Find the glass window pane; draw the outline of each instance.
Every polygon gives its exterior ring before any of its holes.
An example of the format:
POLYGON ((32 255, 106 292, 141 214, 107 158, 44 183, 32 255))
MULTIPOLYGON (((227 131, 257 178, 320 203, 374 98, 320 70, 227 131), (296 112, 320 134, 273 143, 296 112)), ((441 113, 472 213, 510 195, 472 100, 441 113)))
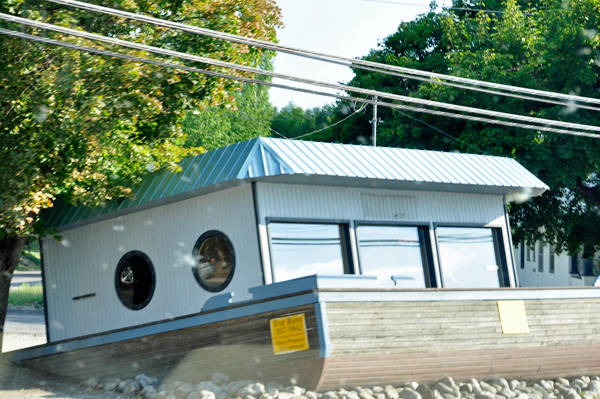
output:
POLYGON ((439 227, 437 229, 439 250, 443 283, 444 288, 499 288, 498 270, 499 266, 496 257, 492 230, 488 228, 465 228, 439 227))
POLYGON ((425 288, 425 282, 422 252, 417 227, 383 226, 358 226, 357 231, 359 243, 362 274, 367 275, 375 275, 381 280, 389 280, 392 276, 396 277, 397 285, 404 288, 425 288))
POLYGON ((272 263, 274 271, 274 281, 278 282, 315 274, 330 275, 344 275, 344 263, 342 249, 342 226, 335 224, 274 223, 269 224, 272 249, 272 263))

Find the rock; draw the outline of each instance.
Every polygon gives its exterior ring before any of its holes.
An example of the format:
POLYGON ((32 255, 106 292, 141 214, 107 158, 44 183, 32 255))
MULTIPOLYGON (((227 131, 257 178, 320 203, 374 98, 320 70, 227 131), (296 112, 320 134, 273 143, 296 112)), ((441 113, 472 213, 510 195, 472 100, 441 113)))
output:
POLYGON ((578 385, 576 385, 571 388, 574 389, 578 394, 582 392, 582 388, 578 385))
POLYGON ((376 386, 372 388, 373 393, 375 394, 379 393, 383 393, 384 389, 384 388, 380 386, 376 386))
MULTIPOLYGON (((490 381, 492 385, 497 385, 503 388, 509 389, 510 391, 510 387, 506 379, 502 378, 492 378, 492 380, 490 381)), ((502 390, 501 388, 500 390, 502 390)))
POLYGON ((554 381, 550 380, 540 380, 539 384, 545 389, 549 392, 552 392, 554 388, 554 381))
POLYGON ((177 387, 174 391, 175 394, 178 398, 185 399, 189 396, 189 394, 196 390, 194 385, 190 383, 183 383, 177 387))
POLYGON ((523 393, 522 393, 518 395, 517 398, 518 399, 529 399, 527 394, 523 393))
POLYGON ((211 378, 211 382, 219 386, 229 383, 230 379, 229 375, 224 373, 214 373, 211 378))
POLYGON ((408 387, 409 388, 414 389, 415 391, 419 384, 417 382, 413 381, 413 382, 406 383, 404 384, 404 388, 408 387))
POLYGON ((89 388, 95 389, 98 387, 99 383, 97 379, 92 377, 92 378, 87 379, 82 382, 82 385, 89 388))
POLYGON ((124 380, 120 381, 117 387, 117 389, 119 392, 123 392, 123 391, 127 385, 133 382, 134 382, 134 380, 128 379, 126 380, 124 380))
POLYGON ((445 394, 449 394, 455 396, 459 396, 454 392, 456 392, 454 388, 447 385, 442 382, 438 382, 432 386, 432 388, 439 391, 442 396, 445 394))
POLYGON ((244 387, 253 383, 253 381, 250 381, 242 380, 240 381, 232 381, 227 384, 224 388, 224 389, 230 396, 235 397, 237 396, 237 392, 244 387))
POLYGON ((377 393, 375 393, 374 396, 375 399, 386 399, 386 397, 385 393, 381 392, 377 393))
POLYGON ((475 395, 476 399, 495 399, 495 393, 488 391, 482 389, 480 393, 478 393, 475 395))
POLYGON ((306 391, 304 395, 307 399, 319 399, 319 394, 317 392, 311 391, 306 391))
POLYGON ((413 389, 409 387, 405 387, 399 394, 399 396, 403 399, 422 399, 421 395, 416 391, 413 389))
POLYGON ((257 399, 273 399, 273 397, 268 393, 264 393, 257 399))
POLYGON ((141 389, 140 385, 135 381, 133 381, 129 383, 123 388, 122 393, 127 394, 131 394, 135 393, 141 389))
POLYGON ((480 385, 481 389, 484 391, 490 392, 495 395, 497 393, 497 389, 483 381, 481 381, 479 385, 480 385))
POLYGON ((577 386, 578 386, 582 389, 586 387, 587 385, 584 381, 578 378, 577 378, 573 380, 572 379, 570 386, 574 388, 577 386))
POLYGON ((457 397, 456 397, 452 394, 444 393, 446 394, 442 394, 442 398, 447 399, 457 399, 457 397))
POLYGON ((473 392, 473 388, 472 384, 468 383, 464 384, 459 386, 459 391, 464 392, 471 393, 473 392))
POLYGON ((199 392, 191 392, 187 397, 187 399, 200 399, 200 397, 201 397, 199 392))
POLYGON ((586 390, 582 392, 580 396, 584 399, 594 399, 597 395, 597 393, 586 389, 586 390))
POLYGON ((135 377, 135 381, 139 384, 141 388, 143 388, 149 385, 152 385, 152 381, 148 376, 144 374, 141 374, 135 377))
POLYGON ((513 391, 518 388, 519 384, 519 381, 514 379, 509 382, 509 388, 512 392, 513 391))
POLYGON ((390 386, 386 386, 384 392, 387 399, 397 399, 399 398, 399 394, 397 390, 390 386))
POLYGON ((580 379, 587 385, 591 381, 590 377, 586 376, 581 376, 580 379))
POLYGON ((517 395, 509 389, 508 388, 504 388, 498 393, 501 395, 507 398, 508 399, 512 399, 516 398, 517 395))
POLYGON ((468 380, 467 379, 467 383, 471 384, 475 391, 475 388, 479 388, 480 391, 481 389, 480 384, 478 380, 472 378, 468 380))
POLYGON ((417 387, 416 391, 421 395, 422 399, 433 399, 435 396, 433 390, 426 384, 421 384, 417 387))
POLYGON ((103 389, 107 391, 111 391, 116 390, 119 385, 120 381, 119 379, 105 379, 107 380, 103 380, 98 386, 98 389, 103 389))
POLYGON ((301 387, 297 386, 290 386, 284 389, 285 392, 291 393, 295 396, 297 396, 302 395, 303 391, 303 390, 301 387))
POLYGON ((295 397, 296 396, 292 393, 288 392, 279 392, 279 393, 276 398, 279 399, 294 399, 295 397))
POLYGON ((370 393, 366 390, 362 390, 362 391, 358 393, 359 398, 362 399, 375 399, 372 394, 368 394, 370 393))
MULTIPOLYGON (((339 398, 336 392, 332 391, 328 391, 328 392, 323 393, 320 399, 339 399, 339 398)), ((395 398, 389 398, 392 399, 397 399, 397 397, 395 398)))
POLYGON ((540 393, 543 396, 549 393, 548 392, 544 387, 543 388, 540 384, 536 383, 535 383, 532 388, 536 391, 540 393))
POLYGON ((587 389, 589 390, 598 393, 596 394, 600 394, 600 381, 598 380, 591 380, 589 384, 588 382, 587 389))
POLYGON ((146 385, 142 390, 140 394, 141 395, 145 398, 148 399, 154 399, 158 397, 158 393, 155 387, 151 385, 146 385))
POLYGON ((557 378, 553 381, 555 381, 555 383, 559 383, 566 387, 568 387, 570 386, 570 382, 567 379, 563 378, 557 378))
POLYGON ((502 396, 504 395, 496 394, 495 397, 495 399, 506 399, 506 397, 502 396))
POLYGON ((452 388, 458 387, 457 386, 452 378, 453 377, 447 376, 438 381, 438 382, 444 384, 449 387, 452 388))
POLYGON ((200 394, 200 399, 216 399, 216 396, 214 392, 210 390, 204 389, 196 391, 200 394))
POLYGON ((579 395, 575 392, 572 390, 566 395, 565 394, 565 399, 581 399, 579 395))

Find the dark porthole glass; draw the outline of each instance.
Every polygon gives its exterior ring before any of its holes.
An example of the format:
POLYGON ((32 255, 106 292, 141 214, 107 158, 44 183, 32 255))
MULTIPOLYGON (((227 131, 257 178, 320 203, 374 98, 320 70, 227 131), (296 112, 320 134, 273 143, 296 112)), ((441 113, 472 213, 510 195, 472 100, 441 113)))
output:
POLYGON ((193 268, 194 275, 199 284, 205 289, 211 292, 218 292, 224 290, 230 283, 234 273, 235 267, 235 255, 233 247, 230 241, 226 235, 218 231, 212 230, 201 235, 194 247, 193 254, 196 264, 193 268))
POLYGON ((202 288, 208 291, 213 292, 223 291, 230 284, 235 268, 235 253, 229 239, 226 235, 216 230, 210 230, 200 236, 196 242, 193 253, 196 264, 193 269, 194 276, 202 288))
POLYGON ((148 256, 140 251, 130 251, 123 256, 118 264, 115 275, 115 287, 119 298, 124 305, 130 309, 135 310, 140 310, 147 306, 152 298, 155 287, 155 274, 153 266, 148 256))

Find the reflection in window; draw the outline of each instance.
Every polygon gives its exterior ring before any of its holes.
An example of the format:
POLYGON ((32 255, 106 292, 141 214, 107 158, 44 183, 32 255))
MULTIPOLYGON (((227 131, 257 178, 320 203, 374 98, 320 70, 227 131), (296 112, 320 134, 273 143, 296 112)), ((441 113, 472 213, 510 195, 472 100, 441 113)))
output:
POLYGON ((496 249, 492 229, 486 228, 469 228, 437 227, 438 244, 443 284, 444 288, 496 288, 500 287, 499 274, 499 265, 496 254, 496 249))
POLYGON ((389 280, 393 275, 398 286, 404 288, 426 288, 424 269, 423 252, 417 227, 383 226, 361 226, 357 230, 360 252, 360 262, 363 275, 375 275, 380 279, 389 280))
POLYGON ((194 257, 196 260, 196 265, 193 269, 194 275, 199 284, 205 289, 212 292, 216 292, 221 291, 227 287, 232 279, 235 267, 235 256, 233 248, 230 241, 226 235, 218 231, 213 230, 202 234, 196 243, 193 252, 194 257))
POLYGON ((154 269, 148 256, 141 252, 137 251, 130 251, 122 257, 117 266, 115 274, 115 287, 119 298, 124 305, 130 309, 135 310, 140 310, 147 306, 153 296, 155 285, 155 278, 154 269))
POLYGON ((271 242, 273 273, 275 282, 284 281, 300 277, 317 274, 330 275, 341 275, 348 271, 345 241, 345 233, 344 226, 335 224, 279 223, 270 223, 269 227, 271 242))

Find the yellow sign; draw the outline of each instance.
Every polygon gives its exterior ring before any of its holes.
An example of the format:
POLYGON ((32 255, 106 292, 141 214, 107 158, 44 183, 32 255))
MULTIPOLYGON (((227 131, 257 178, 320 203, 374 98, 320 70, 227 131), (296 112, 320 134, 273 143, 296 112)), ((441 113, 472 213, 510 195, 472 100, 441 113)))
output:
POLYGON ((298 314, 270 320, 270 326, 272 342, 273 344, 274 354, 282 354, 305 350, 309 350, 309 346, 305 321, 305 313, 298 314))
POLYGON ((511 301, 498 301, 499 314, 501 322, 503 334, 529 334, 529 327, 525 310, 524 301, 520 300, 513 300, 511 301))

